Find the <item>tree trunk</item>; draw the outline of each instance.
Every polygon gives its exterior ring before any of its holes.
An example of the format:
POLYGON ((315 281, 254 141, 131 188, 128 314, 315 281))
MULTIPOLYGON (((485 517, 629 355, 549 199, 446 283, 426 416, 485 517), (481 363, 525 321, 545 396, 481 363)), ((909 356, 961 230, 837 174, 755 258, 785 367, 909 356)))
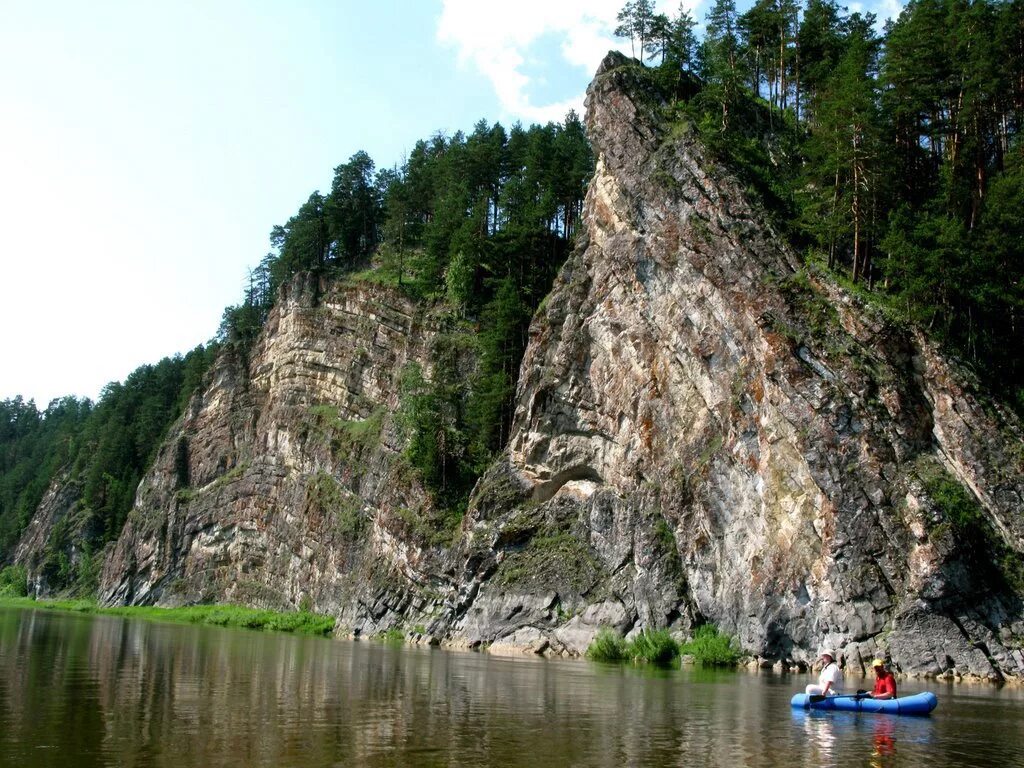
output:
POLYGON ((783 24, 780 36, 779 61, 779 80, 780 102, 780 109, 785 110, 787 103, 785 85, 785 45, 786 41, 785 24, 783 24))
POLYGON ((858 133, 855 127, 853 135, 852 187, 853 191, 851 210, 853 221, 854 233, 852 275, 852 281, 856 284, 859 280, 861 273, 860 250, 860 195, 861 173, 860 164, 858 158, 858 133))
POLYGON ((798 38, 795 38, 795 62, 794 85, 795 107, 795 112, 797 123, 800 121, 800 54, 798 38))

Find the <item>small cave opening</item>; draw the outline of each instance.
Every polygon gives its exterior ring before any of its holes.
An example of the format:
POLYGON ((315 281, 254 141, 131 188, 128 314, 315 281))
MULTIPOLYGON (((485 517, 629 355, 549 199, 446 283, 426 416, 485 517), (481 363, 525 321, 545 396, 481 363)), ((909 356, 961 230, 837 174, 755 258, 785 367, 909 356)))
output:
POLYGON ((603 484, 603 479, 597 471, 588 465, 576 465, 553 475, 551 479, 536 486, 533 492, 533 500, 539 504, 549 500, 565 485, 570 482, 584 480, 594 482, 598 484, 603 484))

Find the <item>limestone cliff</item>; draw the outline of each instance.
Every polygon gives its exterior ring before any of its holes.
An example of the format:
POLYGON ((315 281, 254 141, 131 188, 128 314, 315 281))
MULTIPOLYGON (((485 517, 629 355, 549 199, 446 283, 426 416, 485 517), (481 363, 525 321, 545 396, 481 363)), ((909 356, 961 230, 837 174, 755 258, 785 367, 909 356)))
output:
POLYGON ((423 533, 433 512, 428 497, 401 460, 401 437, 394 422, 400 372, 409 360, 430 368, 430 349, 445 320, 382 287, 293 285, 283 294, 248 361, 225 355, 169 439, 139 489, 134 510, 104 569, 101 595, 107 602, 168 603, 213 599, 279 607, 306 605, 337 614, 342 631, 370 633, 397 626, 456 645, 578 654, 602 625, 628 632, 652 625, 685 632, 698 621, 713 620, 760 658, 807 662, 822 644, 838 647, 849 664, 886 651, 906 673, 1024 677, 1022 600, 1006 565, 1024 552, 1024 432, 1015 416, 985 399, 976 385, 918 334, 900 327, 799 263, 738 183, 704 150, 693 129, 665 120, 662 98, 639 70, 610 54, 587 93, 587 126, 598 161, 584 211, 584 234, 534 321, 520 376, 515 422, 507 451, 478 484, 455 542, 423 533), (952 511, 948 489, 968 489, 978 515, 952 511))

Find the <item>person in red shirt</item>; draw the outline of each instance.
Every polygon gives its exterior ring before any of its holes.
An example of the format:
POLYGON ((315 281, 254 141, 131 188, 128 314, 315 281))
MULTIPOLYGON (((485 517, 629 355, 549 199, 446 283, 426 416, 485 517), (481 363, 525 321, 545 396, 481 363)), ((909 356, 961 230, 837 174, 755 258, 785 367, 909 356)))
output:
POLYGON ((872 662, 872 667, 875 673, 876 677, 874 688, 871 694, 871 698, 883 700, 888 699, 893 699, 897 697, 897 692, 895 679, 892 673, 887 669, 883 660, 875 658, 872 662))

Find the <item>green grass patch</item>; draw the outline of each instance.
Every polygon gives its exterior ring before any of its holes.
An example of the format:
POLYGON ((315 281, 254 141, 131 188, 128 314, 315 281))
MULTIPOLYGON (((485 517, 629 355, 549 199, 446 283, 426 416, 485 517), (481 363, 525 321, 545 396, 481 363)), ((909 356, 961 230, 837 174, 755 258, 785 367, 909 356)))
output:
POLYGON ((630 662, 638 664, 648 664, 658 666, 670 666, 679 655, 679 646, 666 629, 644 629, 631 640, 626 640, 611 629, 601 629, 586 651, 587 658, 594 661, 609 663, 617 663, 630 662))
POLYGON ((673 665, 682 654, 693 655, 702 666, 735 666, 742 654, 735 639, 717 629, 714 625, 707 624, 698 628, 692 640, 682 644, 673 639, 667 629, 644 629, 631 640, 627 640, 611 629, 601 629, 586 651, 586 657, 593 661, 608 663, 620 663, 629 662, 663 667, 673 665))
POLYGON ((332 454, 336 459, 347 462, 358 461, 366 454, 378 446, 384 426, 387 410, 382 406, 376 408, 364 419, 343 419, 337 406, 326 404, 310 406, 307 412, 309 419, 308 428, 316 438, 329 445, 332 454))
POLYGON ((628 643, 617 633, 609 629, 605 628, 600 630, 587 649, 586 656, 589 660, 606 663, 620 663, 629 659, 628 650, 628 643))
POLYGON ((733 666, 737 664, 741 655, 741 651, 735 638, 721 631, 712 624, 706 624, 697 628, 692 639, 679 647, 680 654, 692 655, 701 664, 707 666, 733 666))
POLYGON ((644 629, 630 643, 630 654, 635 663, 645 663, 660 666, 669 666, 679 655, 679 646, 666 629, 644 629))
POLYGON ((25 607, 99 615, 112 615, 166 622, 206 625, 325 636, 333 631, 335 624, 334 617, 302 611, 296 612, 278 612, 231 605, 199 605, 176 608, 161 608, 149 606, 128 606, 104 607, 91 600, 33 600, 26 598, 0 599, 0 606, 25 607))
POLYGON ((210 486, 211 489, 216 489, 232 483, 240 479, 250 467, 250 462, 246 461, 240 463, 215 479, 210 486))
POLYGON ((383 642, 391 644, 403 644, 405 641, 405 634, 401 629, 395 628, 391 628, 376 636, 383 642))
POLYGON ((367 285, 381 286, 399 291, 410 298, 417 299, 424 297, 427 287, 417 275, 414 267, 417 261, 423 258, 420 249, 410 249, 403 252, 384 242, 379 248, 373 265, 363 270, 346 274, 343 279, 345 284, 350 286, 367 285))
POLYGON ((307 488, 307 506, 333 519, 337 531, 350 540, 357 540, 367 525, 360 501, 355 495, 348 492, 329 474, 321 471, 314 475, 307 488))
POLYGON ((522 549, 509 551, 496 577, 497 583, 503 586, 518 587, 567 589, 581 593, 598 581, 604 568, 587 543, 568 531, 546 530, 531 537, 522 549))

